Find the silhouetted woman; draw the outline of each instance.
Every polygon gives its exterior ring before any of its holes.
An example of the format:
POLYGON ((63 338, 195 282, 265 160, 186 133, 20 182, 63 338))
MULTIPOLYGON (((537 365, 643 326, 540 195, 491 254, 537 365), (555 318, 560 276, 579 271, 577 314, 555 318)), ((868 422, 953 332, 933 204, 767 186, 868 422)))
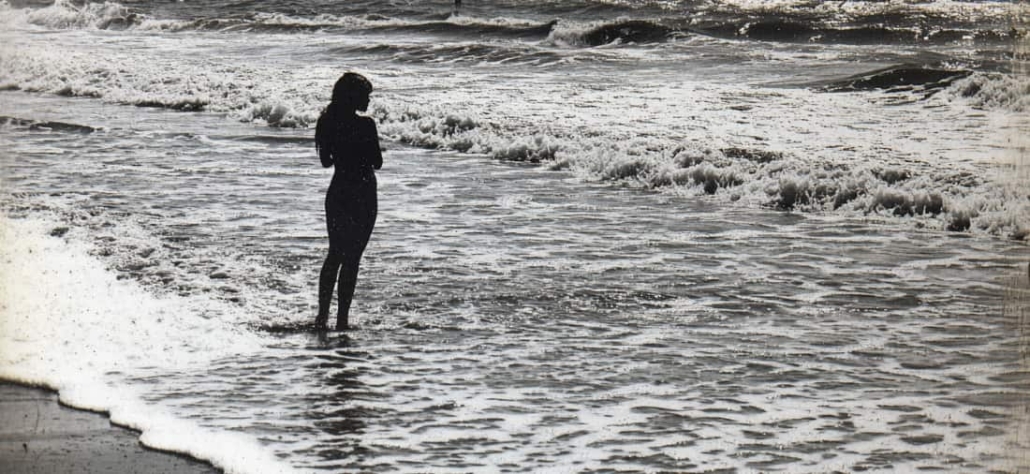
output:
POLYGON ((382 157, 375 122, 371 118, 358 115, 358 111, 366 111, 373 85, 360 74, 347 72, 334 85, 331 102, 318 119, 315 138, 317 152, 324 167, 336 167, 325 200, 326 221, 329 238, 329 250, 321 270, 319 284, 319 306, 315 324, 318 329, 326 329, 333 290, 339 278, 336 330, 348 328, 348 315, 356 284, 361 257, 371 235, 377 216, 377 184, 374 171, 382 167, 382 157))

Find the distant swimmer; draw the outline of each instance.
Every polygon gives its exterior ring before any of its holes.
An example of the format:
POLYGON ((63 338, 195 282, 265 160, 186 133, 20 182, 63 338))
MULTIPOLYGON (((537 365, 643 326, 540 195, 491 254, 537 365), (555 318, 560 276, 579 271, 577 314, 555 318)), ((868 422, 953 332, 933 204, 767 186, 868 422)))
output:
POLYGON ((460 13, 460 9, 462 4, 462 0, 454 0, 454 6, 453 15, 457 17, 460 13))
POLYGON ((361 257, 370 238, 377 216, 377 183, 375 173, 382 165, 382 157, 376 125, 373 119, 356 113, 367 111, 373 86, 366 78, 359 74, 347 72, 334 85, 331 101, 318 119, 315 136, 316 149, 323 167, 334 167, 334 173, 325 198, 326 223, 329 237, 329 250, 320 273, 318 295, 318 312, 315 322, 316 329, 326 330, 333 291, 339 277, 336 330, 348 329, 350 305, 355 291, 361 257))

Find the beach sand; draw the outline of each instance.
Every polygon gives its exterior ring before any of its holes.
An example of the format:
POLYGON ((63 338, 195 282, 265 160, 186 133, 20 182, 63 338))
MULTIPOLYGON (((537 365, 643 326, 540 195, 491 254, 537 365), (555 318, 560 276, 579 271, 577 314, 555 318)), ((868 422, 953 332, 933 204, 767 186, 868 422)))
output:
POLYGON ((65 473, 214 473, 221 472, 208 464, 179 455, 149 449, 139 443, 137 432, 113 425, 104 415, 73 409, 59 404, 57 394, 51 391, 0 382, 0 471, 11 474, 32 473, 60 474, 65 473))

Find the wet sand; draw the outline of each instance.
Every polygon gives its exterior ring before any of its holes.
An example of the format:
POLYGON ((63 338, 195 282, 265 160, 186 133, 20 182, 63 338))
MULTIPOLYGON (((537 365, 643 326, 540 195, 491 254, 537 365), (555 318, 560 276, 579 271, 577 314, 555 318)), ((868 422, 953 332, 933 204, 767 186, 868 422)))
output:
POLYGON ((108 418, 100 414, 69 408, 60 404, 56 392, 22 386, 0 381, 0 471, 11 474, 34 473, 60 474, 65 473, 126 473, 130 472, 163 473, 215 473, 222 472, 208 464, 181 455, 157 451, 145 447, 139 443, 137 432, 111 424, 108 418))

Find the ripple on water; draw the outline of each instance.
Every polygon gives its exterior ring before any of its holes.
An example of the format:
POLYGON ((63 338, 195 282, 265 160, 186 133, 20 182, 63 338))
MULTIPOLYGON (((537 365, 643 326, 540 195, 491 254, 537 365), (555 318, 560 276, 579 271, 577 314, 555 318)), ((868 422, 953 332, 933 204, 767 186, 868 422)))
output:
MULTIPOLYGON (((671 204, 645 192, 615 192, 528 167, 509 170, 520 179, 486 179, 497 163, 454 161, 445 155, 394 149, 381 183, 383 212, 363 268, 354 332, 321 336, 304 331, 312 313, 312 287, 323 250, 320 191, 310 183, 327 177, 285 162, 304 145, 286 139, 246 148, 256 167, 250 172, 208 156, 210 143, 156 136, 154 145, 130 136, 137 149, 112 147, 68 157, 67 167, 51 167, 47 159, 21 150, 17 163, 4 162, 13 188, 5 191, 4 208, 44 209, 69 229, 60 239, 87 239, 105 264, 159 292, 227 302, 245 310, 268 341, 267 354, 219 360, 199 374, 169 367, 123 376, 127 384, 145 388, 146 401, 213 429, 250 433, 298 467, 345 471, 475 470, 608 472, 614 470, 727 472, 982 471, 1002 466, 1002 449, 1029 384, 1018 358, 1019 338, 997 307, 998 284, 979 284, 967 291, 966 281, 991 281, 1014 257, 982 258, 983 244, 968 239, 926 243, 927 235, 883 240, 881 227, 762 212, 720 212, 707 204, 671 204), (128 164, 137 159, 153 170, 166 158, 152 150, 178 150, 185 161, 154 176, 128 164), (127 181, 153 192, 123 189, 127 181)), ((73 136, 59 146, 89 146, 73 136)))

